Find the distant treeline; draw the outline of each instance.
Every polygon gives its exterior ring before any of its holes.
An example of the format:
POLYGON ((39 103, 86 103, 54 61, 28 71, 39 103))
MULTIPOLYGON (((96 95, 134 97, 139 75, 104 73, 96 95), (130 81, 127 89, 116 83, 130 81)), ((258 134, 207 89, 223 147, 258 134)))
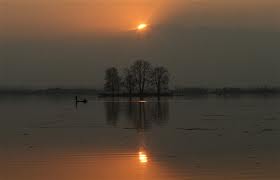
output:
POLYGON ((245 88, 235 88, 231 87, 217 88, 195 88, 189 87, 191 88, 176 88, 173 92, 173 93, 175 96, 186 95, 206 95, 213 94, 218 96, 233 95, 240 95, 244 94, 244 95, 248 94, 265 95, 280 94, 280 88, 276 87, 265 87, 245 88))
POLYGON ((49 88, 47 89, 41 89, 37 90, 31 89, 0 89, 0 94, 5 95, 96 95, 101 92, 95 89, 82 89, 84 88, 72 89, 54 88, 49 88))
MULTIPOLYGON (((220 88, 204 88, 188 87, 185 88, 177 88, 170 90, 161 93, 161 95, 166 96, 173 96, 196 95, 215 95, 219 96, 234 95, 244 95, 248 94, 257 95, 274 95, 280 94, 280 87, 267 87, 245 88, 234 88, 230 87, 220 88)), ((102 90, 92 89, 86 89, 80 88, 74 89, 52 88, 47 89, 34 90, 30 89, 0 89, 0 95, 37 95, 71 95, 75 96, 76 95, 97 95, 106 96, 108 92, 102 90)), ((143 93, 143 96, 155 96, 158 94, 155 92, 149 92, 147 93, 143 93)), ((119 96, 129 96, 129 94, 124 92, 119 96)), ((136 91, 133 96, 139 95, 136 91)))

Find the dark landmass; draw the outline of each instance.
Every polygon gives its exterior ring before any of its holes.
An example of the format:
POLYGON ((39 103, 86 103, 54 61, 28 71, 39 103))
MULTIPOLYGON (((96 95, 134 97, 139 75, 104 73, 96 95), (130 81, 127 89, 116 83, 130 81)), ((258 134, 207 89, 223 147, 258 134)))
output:
POLYGON ((33 90, 31 89, 0 89, 0 95, 96 95, 101 92, 95 89, 72 89, 54 88, 50 88, 48 89, 33 90))
MULTIPOLYGON (((228 96, 249 95, 280 95, 280 88, 270 88, 266 87, 256 88, 194 88, 190 87, 192 88, 178 88, 165 93, 161 93, 160 96, 164 97, 175 96, 206 96, 210 95, 223 96, 228 96)), ((127 97, 131 96, 128 93, 112 94, 104 92, 100 93, 99 92, 99 96, 106 97, 118 96, 123 97, 127 97)), ((153 97, 158 95, 155 93, 145 93, 144 92, 143 97, 153 97)), ((139 94, 135 93, 137 94, 132 94, 131 97, 139 97, 139 94)))
MULTIPOLYGON (((98 94, 100 97, 115 97, 113 96, 118 97, 139 97, 139 94, 137 93, 130 94, 128 93, 123 93, 115 94, 103 92, 98 94)), ((144 93, 143 92, 142 97, 156 97, 158 96, 157 93, 144 93)), ((160 96, 163 97, 170 97, 176 95, 172 92, 168 92, 166 93, 161 93, 160 96)))
POLYGON ((267 87, 247 88, 239 88, 225 87, 223 88, 183 88, 177 89, 173 91, 174 95, 178 96, 193 95, 215 95, 219 96, 236 95, 275 95, 280 94, 280 88, 276 87, 267 87))
MULTIPOLYGON (((280 88, 274 87, 268 88, 270 87, 250 88, 195 88, 191 87, 189 88, 179 88, 162 93, 159 95, 163 97, 180 96, 200 96, 215 95, 219 96, 244 95, 280 95, 280 88)), ((95 89, 89 89, 79 88, 75 89, 53 88, 47 89, 41 89, 37 90, 27 89, 0 89, 0 95, 97 95, 101 97, 110 97, 114 96, 125 97, 130 97, 130 96, 129 93, 124 93, 114 94, 108 93, 104 91, 95 89)), ((151 92, 149 93, 144 93, 142 97, 156 97, 158 93, 151 92)), ((131 97, 139 97, 139 93, 132 93, 131 97)))

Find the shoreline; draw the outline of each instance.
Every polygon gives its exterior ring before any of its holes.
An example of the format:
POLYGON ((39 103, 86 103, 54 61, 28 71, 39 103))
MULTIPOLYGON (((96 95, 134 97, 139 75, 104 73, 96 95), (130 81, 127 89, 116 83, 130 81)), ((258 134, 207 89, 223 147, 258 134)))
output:
MULTIPOLYGON (((179 89, 171 90, 168 92, 160 94, 160 97, 167 97, 190 96, 206 96, 210 95, 223 96, 230 96, 253 95, 261 96, 274 95, 280 95, 280 88, 214 88, 183 88, 179 89)), ((32 90, 26 89, 0 89, 0 95, 75 95, 73 96, 80 95, 93 95, 101 97, 140 97, 140 93, 134 93, 131 95, 124 92, 112 94, 101 90, 93 89, 71 89, 53 88, 51 89, 32 90)), ((142 97, 158 97, 157 93, 151 92, 147 92, 142 95, 142 97)))

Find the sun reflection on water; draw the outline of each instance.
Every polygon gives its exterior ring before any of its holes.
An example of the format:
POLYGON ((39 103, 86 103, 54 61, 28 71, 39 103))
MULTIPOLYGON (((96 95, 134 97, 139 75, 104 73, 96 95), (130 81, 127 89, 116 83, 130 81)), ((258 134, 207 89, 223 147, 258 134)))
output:
POLYGON ((139 103, 146 103, 148 101, 141 100, 139 101, 137 102, 139 103))
POLYGON ((147 154, 143 151, 139 151, 139 156, 138 154, 139 158, 139 162, 142 164, 146 164, 148 162, 148 158, 147 154))

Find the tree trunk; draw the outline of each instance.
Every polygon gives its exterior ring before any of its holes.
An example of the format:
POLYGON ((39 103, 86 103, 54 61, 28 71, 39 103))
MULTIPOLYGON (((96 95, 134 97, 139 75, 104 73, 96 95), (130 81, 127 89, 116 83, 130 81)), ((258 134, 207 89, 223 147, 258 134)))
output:
POLYGON ((130 87, 129 92, 129 100, 131 103, 132 99, 132 89, 130 87))
POLYGON ((161 92, 161 90, 160 83, 157 88, 157 94, 158 100, 160 100, 161 92))

